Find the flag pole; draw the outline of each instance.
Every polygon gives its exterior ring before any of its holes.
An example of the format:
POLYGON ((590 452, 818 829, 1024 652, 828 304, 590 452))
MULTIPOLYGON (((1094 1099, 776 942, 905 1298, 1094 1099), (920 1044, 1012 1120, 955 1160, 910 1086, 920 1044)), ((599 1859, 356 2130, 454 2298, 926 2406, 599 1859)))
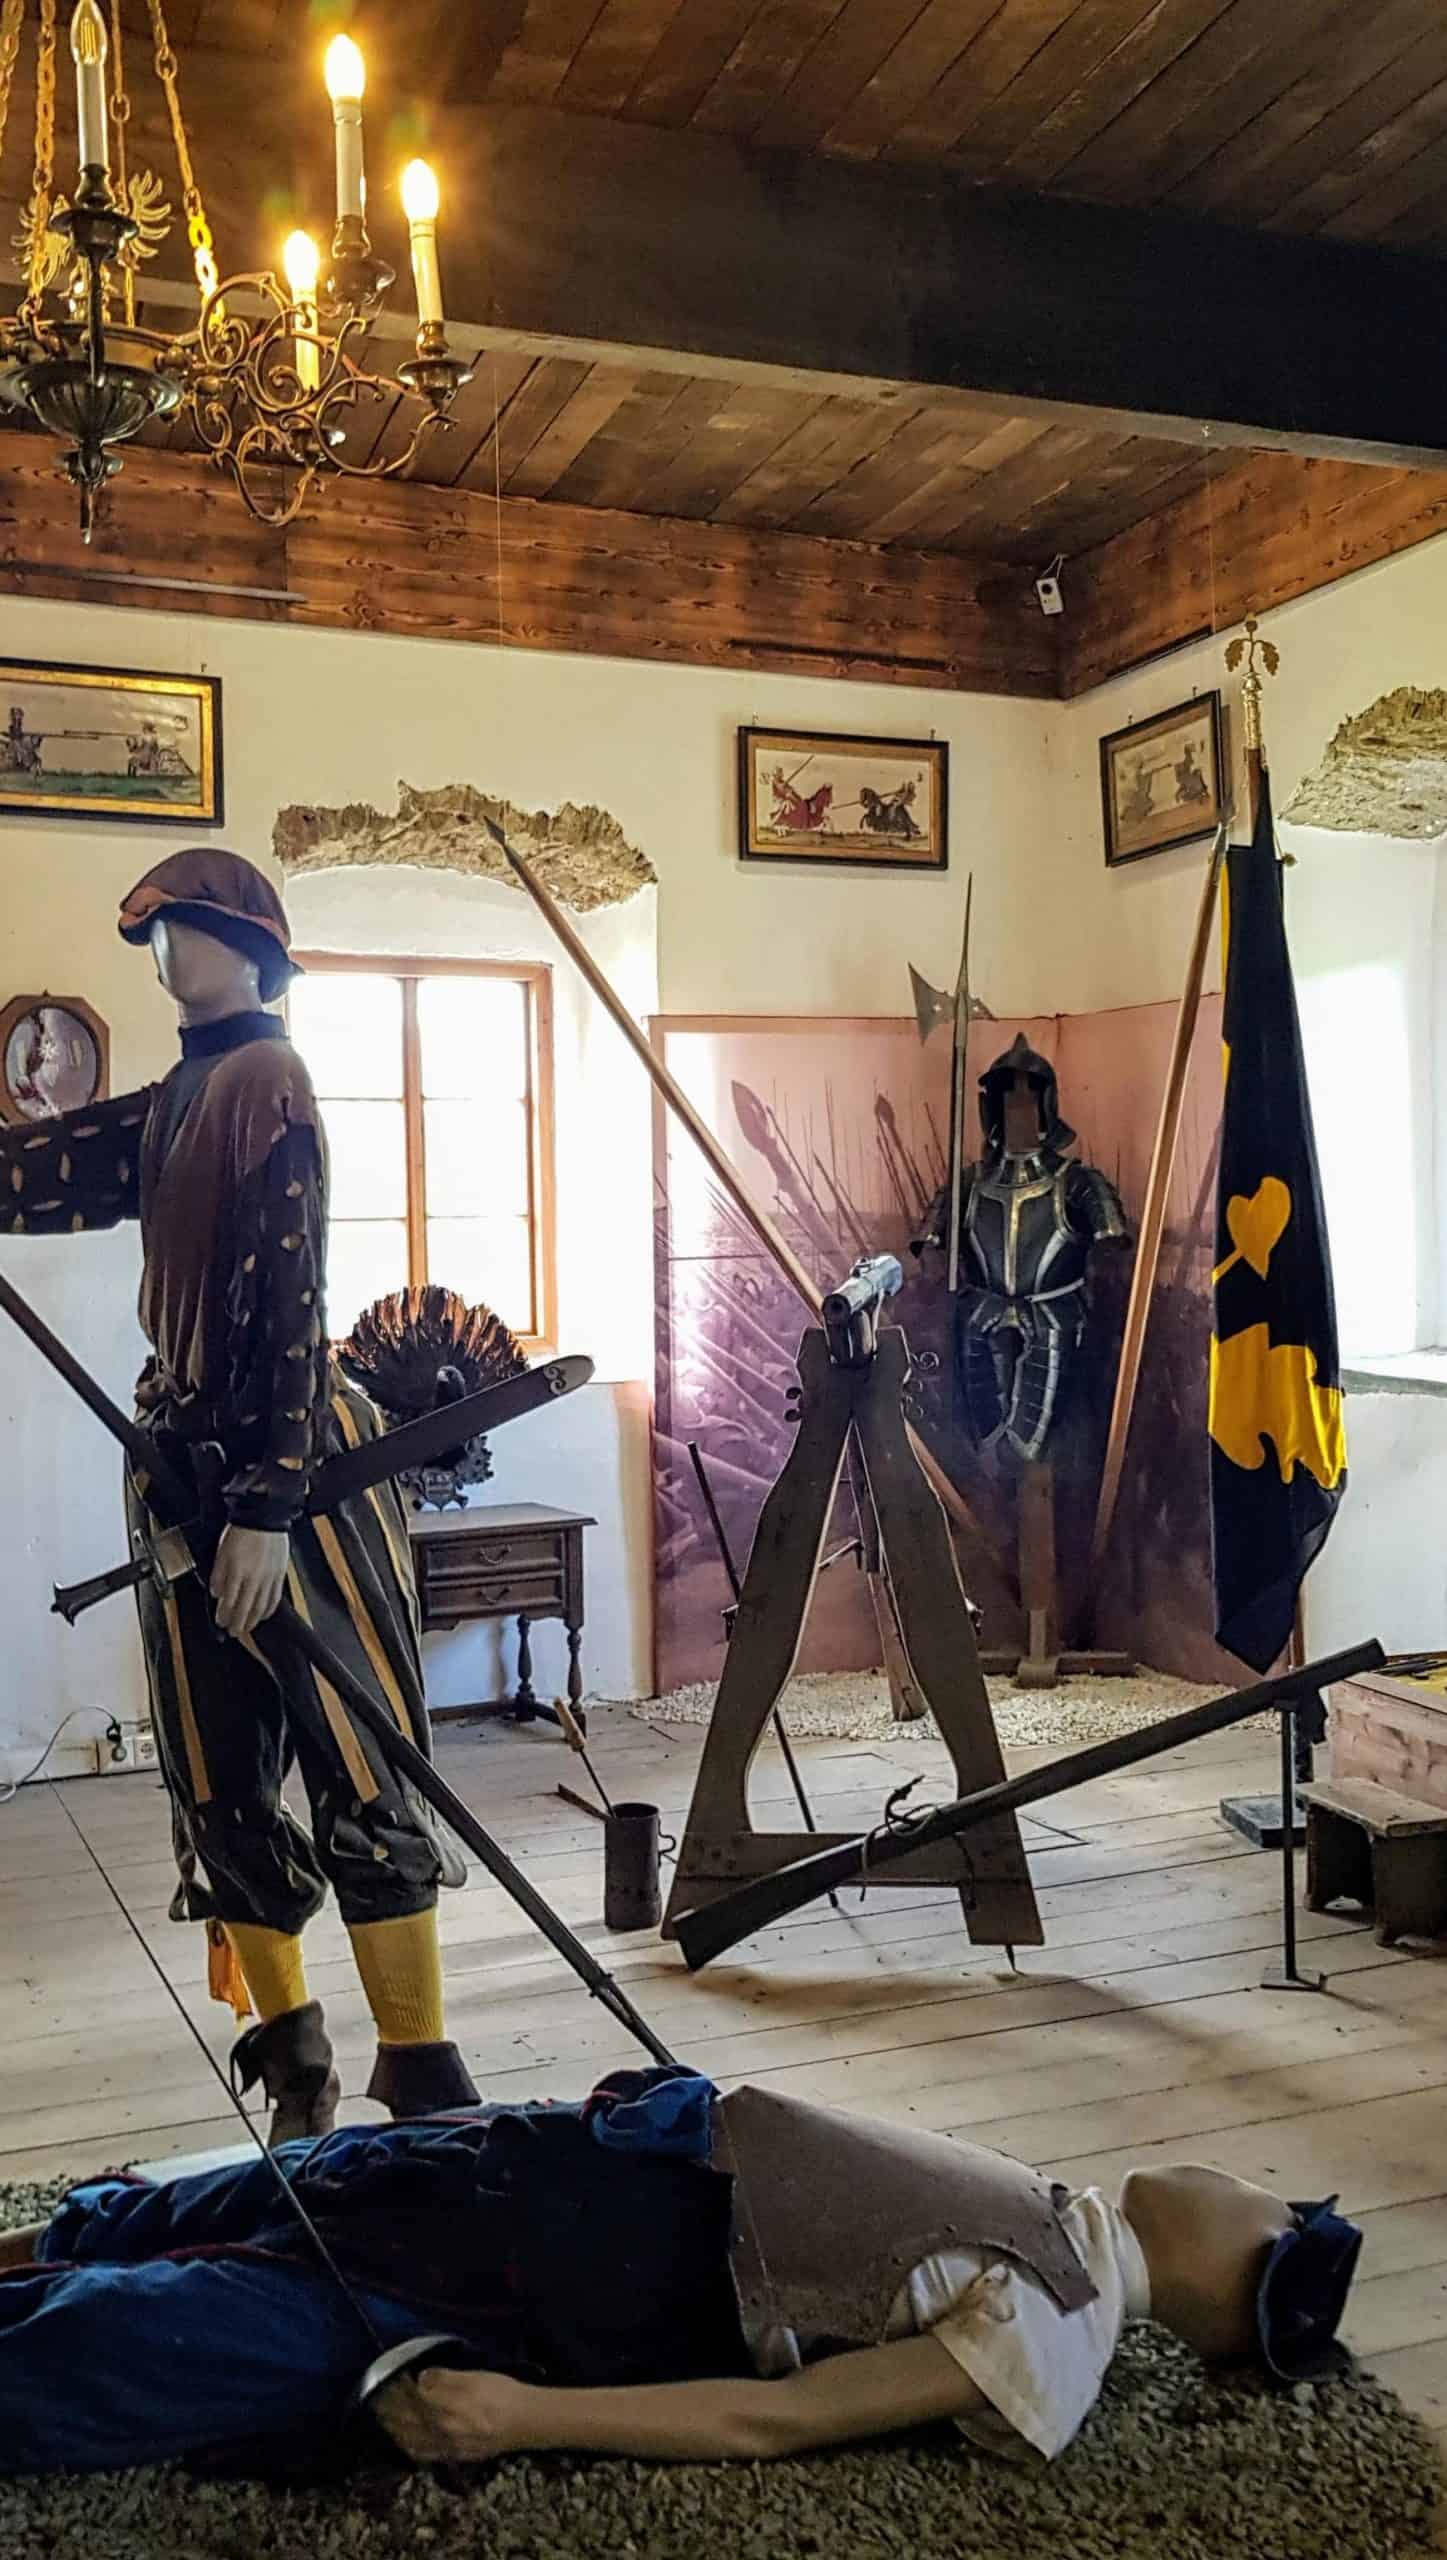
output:
MULTIPOLYGON (((1260 1848, 1278 1837, 1281 1866, 1282 1910, 1281 1963, 1263 1973, 1262 1988, 1323 1992, 1326 1978, 1316 1971, 1302 1972, 1298 1960, 1295 1884, 1297 1814, 1294 1785, 1307 1727, 1302 1721, 1304 1706, 1319 1714, 1319 1702, 1294 1699, 1284 1704, 1281 1711, 1279 1792, 1277 1798, 1222 1798, 1219 1808, 1223 1820, 1260 1848)), ((1245 659, 1241 691, 1248 841, 1253 840, 1259 812, 1265 758, 1262 721, 1262 681, 1257 662, 1259 650, 1269 673, 1276 673, 1277 653, 1273 645, 1260 639, 1257 616, 1248 614, 1243 634, 1232 641, 1225 654, 1228 671, 1245 659)), ((1299 1668, 1305 1659, 1303 1622, 1299 1595, 1287 1655, 1287 1670, 1299 1668)), ((1308 1743, 1306 1775, 1311 1775, 1308 1743)))
POLYGON ((1218 827, 1207 866, 1179 1004, 1140 1224, 1085 1584, 1092 1608, 1116 1511, 1157 1272, 1183 1111, 1190 1054, 1195 1034, 1226 837, 1225 823, 1218 827))

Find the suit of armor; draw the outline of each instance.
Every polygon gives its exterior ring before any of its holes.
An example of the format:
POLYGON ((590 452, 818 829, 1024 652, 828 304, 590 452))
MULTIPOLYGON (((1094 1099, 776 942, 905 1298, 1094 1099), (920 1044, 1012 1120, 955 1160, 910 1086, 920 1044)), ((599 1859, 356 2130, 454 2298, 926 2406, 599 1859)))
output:
MULTIPOLYGON (((956 1357, 971 1429, 982 1448, 1005 1443, 1027 1462, 1039 1459, 1058 1414, 1084 1330, 1087 1265, 1092 1244, 1126 1239, 1129 1231, 1120 1197, 1105 1174, 1066 1155, 1075 1133, 1060 1119, 1055 1071, 1021 1036, 979 1079, 984 1148, 980 1161, 966 1171, 961 1194, 959 1291, 956 1314, 956 1357)), ((950 1193, 939 1193, 915 1250, 946 1243, 950 1193)))

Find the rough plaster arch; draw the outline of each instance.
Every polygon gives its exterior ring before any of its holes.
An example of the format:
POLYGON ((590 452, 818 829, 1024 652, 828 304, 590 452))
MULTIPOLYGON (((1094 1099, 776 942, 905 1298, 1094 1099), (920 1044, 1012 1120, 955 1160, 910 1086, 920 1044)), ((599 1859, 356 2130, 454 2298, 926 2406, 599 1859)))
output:
POLYGON ((556 813, 527 811, 465 783, 424 790, 399 781, 397 810, 389 813, 362 803, 331 809, 296 804, 279 812, 273 832, 273 850, 288 877, 323 869, 370 865, 441 869, 498 881, 524 894, 482 820, 490 817, 530 859, 542 883, 576 913, 624 903, 658 878, 646 855, 628 842, 618 821, 604 809, 565 803, 556 813))
POLYGON ((1447 834, 1447 691, 1403 685, 1341 723, 1314 772, 1306 777, 1280 814, 1291 822, 1337 831, 1410 840, 1433 840, 1447 834))

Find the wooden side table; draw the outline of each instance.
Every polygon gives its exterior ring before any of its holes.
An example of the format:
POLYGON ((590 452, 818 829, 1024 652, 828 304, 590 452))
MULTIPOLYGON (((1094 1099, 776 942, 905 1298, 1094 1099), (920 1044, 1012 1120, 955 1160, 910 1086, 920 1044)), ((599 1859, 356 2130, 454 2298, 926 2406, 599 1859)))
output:
POLYGON ((409 1524, 424 1633, 516 1614, 519 1639, 518 1682, 513 1698, 485 1701, 454 1712, 476 1715, 506 1714, 523 1723, 540 1716, 556 1722, 552 1709, 538 1700, 532 1686, 530 1628, 538 1620, 561 1620, 568 1634, 568 1699, 576 1715, 583 1695, 580 1656, 584 1611, 583 1532, 596 1523, 589 1517, 538 1504, 484 1504, 465 1509, 412 1513, 409 1524))

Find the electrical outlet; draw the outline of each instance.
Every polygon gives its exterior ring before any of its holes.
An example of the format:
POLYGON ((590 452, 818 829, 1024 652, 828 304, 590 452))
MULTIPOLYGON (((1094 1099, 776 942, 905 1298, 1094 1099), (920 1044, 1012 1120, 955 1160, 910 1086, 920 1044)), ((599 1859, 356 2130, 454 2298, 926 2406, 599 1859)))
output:
POLYGON ((150 1722, 123 1724, 114 1718, 109 1725, 105 1736, 94 1744, 96 1771, 102 1775, 130 1773, 140 1769, 157 1767, 158 1761, 154 1729, 150 1722))

